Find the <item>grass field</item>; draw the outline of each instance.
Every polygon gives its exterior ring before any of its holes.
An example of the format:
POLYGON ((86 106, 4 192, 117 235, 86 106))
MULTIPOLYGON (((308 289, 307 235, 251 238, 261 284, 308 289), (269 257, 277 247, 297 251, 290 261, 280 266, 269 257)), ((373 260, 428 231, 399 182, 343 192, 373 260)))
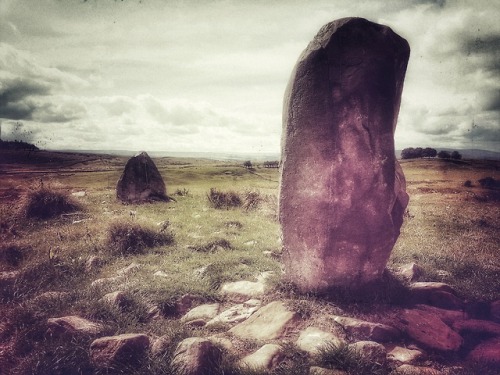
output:
MULTIPOLYGON (((160 158, 154 160, 167 185, 167 193, 176 201, 137 205, 123 205, 115 199, 115 185, 127 160, 119 157, 38 152, 29 156, 0 155, 0 271, 23 271, 12 291, 2 295, 3 324, 15 322, 16 335, 28 335, 27 348, 20 348, 18 355, 25 367, 33 366, 32 361, 48 353, 36 345, 38 333, 27 328, 52 316, 77 315, 112 322, 114 334, 141 331, 156 335, 173 332, 180 337, 188 334, 167 319, 160 324, 144 320, 144 304, 151 303, 162 306, 166 312, 182 295, 191 294, 205 301, 219 301, 218 287, 225 281, 254 280, 261 272, 272 271, 275 276, 266 297, 270 301, 282 294, 279 228, 277 220, 277 203, 279 171, 258 166, 253 170, 245 169, 240 162, 188 159, 160 158), (22 208, 27 192, 42 188, 66 194, 79 206, 77 212, 40 220, 23 218, 22 208), (158 234, 161 222, 171 240, 131 255, 118 256, 112 251, 109 239, 113 226, 137 226, 158 234), (115 290, 118 284, 111 283, 97 288, 90 285, 94 280, 116 276, 117 271, 135 262, 141 265, 124 284, 135 303, 127 314, 116 314, 98 300, 105 292, 115 290), (207 198, 211 188, 238 193, 244 199, 254 199, 250 208, 214 209, 207 198), (43 304, 37 303, 36 296, 49 291, 67 292, 70 296, 43 304), (85 263, 92 254, 102 258, 103 266, 87 271, 85 263), (86 195, 77 197, 70 194, 84 191, 86 195), (22 357, 23 350, 34 355, 22 357)), ((470 301, 489 301, 500 299, 500 191, 482 188, 477 181, 488 176, 500 180, 500 162, 476 161, 454 162, 435 159, 402 161, 410 202, 401 234, 387 266, 392 270, 405 263, 416 262, 424 271, 418 280, 447 282, 452 285, 463 299, 470 301), (473 186, 463 186, 468 179, 473 186)), ((304 310, 321 309, 321 303, 311 299, 310 306, 296 306, 304 310)))

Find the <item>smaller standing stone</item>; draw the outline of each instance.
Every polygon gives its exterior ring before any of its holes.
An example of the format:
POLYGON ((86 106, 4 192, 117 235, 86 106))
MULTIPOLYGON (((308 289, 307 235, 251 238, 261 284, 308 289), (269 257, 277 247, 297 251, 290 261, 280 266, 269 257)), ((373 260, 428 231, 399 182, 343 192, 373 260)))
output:
POLYGON ((166 194, 166 187, 162 177, 155 164, 146 152, 141 152, 128 160, 124 170, 117 184, 117 198, 123 202, 128 203, 138 203, 152 201, 168 201, 169 199, 166 194))

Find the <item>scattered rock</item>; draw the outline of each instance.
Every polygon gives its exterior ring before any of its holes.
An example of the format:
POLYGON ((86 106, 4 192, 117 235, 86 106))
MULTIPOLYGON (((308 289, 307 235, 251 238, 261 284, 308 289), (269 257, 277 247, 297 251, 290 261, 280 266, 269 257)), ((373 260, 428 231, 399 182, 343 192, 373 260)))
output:
POLYGON ((253 299, 246 302, 242 304, 238 304, 224 311, 220 314, 215 317, 211 320, 207 322, 207 326, 211 326, 217 324, 221 324, 239 323, 247 319, 256 311, 260 308, 261 304, 260 300, 253 299))
POLYGON ((204 304, 196 307, 187 312, 181 319, 181 322, 187 323, 198 320, 203 320, 204 324, 208 321, 214 318, 218 313, 220 309, 220 303, 214 303, 212 304, 204 304))
POLYGON ((370 362, 383 363, 386 359, 387 355, 387 351, 383 345, 376 342, 370 341, 360 341, 349 345, 349 348, 355 351, 360 354, 362 358, 369 360, 370 362))
POLYGON ((403 265, 396 271, 407 280, 409 281, 413 281, 423 274, 423 269, 415 263, 411 263, 403 265))
POLYGON ((160 271, 157 271, 152 275, 156 277, 167 278, 168 276, 168 274, 166 272, 159 270, 160 271))
POLYGON ((133 262, 128 266, 117 271, 117 275, 122 276, 128 275, 136 271, 141 268, 141 265, 137 263, 133 262))
POLYGON ((395 157, 393 133, 396 125, 405 73, 410 50, 407 42, 388 27, 359 18, 344 18, 324 25, 299 58, 290 78, 285 94, 283 117, 283 151, 281 168, 279 213, 284 248, 283 259, 287 278, 303 292, 321 292, 337 286, 360 287, 378 280, 382 277, 391 251, 399 235, 405 209, 408 203, 403 172, 395 157))
POLYGON ((272 340, 282 337, 287 331, 292 323, 299 319, 297 313, 290 311, 282 301, 274 301, 263 307, 256 312, 245 321, 230 329, 229 332, 240 338, 260 340, 272 340))
POLYGON ((125 292, 121 291, 116 291, 107 294, 102 297, 102 300, 110 306, 121 310, 126 308, 127 307, 131 304, 131 300, 130 299, 126 294, 125 292))
POLYGON ((296 343, 298 347, 302 350, 307 352, 312 355, 317 353, 320 348, 328 344, 339 345, 346 342, 344 339, 330 332, 323 331, 318 328, 314 327, 309 327, 302 331, 301 331, 298 339, 296 343))
POLYGON ((214 367, 220 362, 222 355, 221 350, 208 339, 194 337, 183 340, 178 346, 173 356, 172 364, 179 375, 204 375, 214 371, 214 367))
POLYGON ((265 289, 264 283, 258 281, 256 282, 242 280, 242 281, 231 282, 223 284, 221 288, 221 294, 225 296, 225 298, 235 302, 242 302, 249 299, 261 297, 264 293, 265 289))
POLYGON ((282 348, 280 345, 274 344, 266 344, 259 349, 255 352, 243 358, 240 362, 240 366, 245 367, 256 370, 270 370, 278 365, 278 363, 282 360, 283 356, 281 352, 282 348))
POLYGON ((461 346, 463 341, 461 336, 454 331, 442 321, 439 317, 434 314, 420 310, 413 309, 413 310, 407 309, 403 311, 402 318, 402 322, 405 326, 406 331, 410 338, 427 347, 443 351, 457 351, 461 346))
POLYGON ((422 358, 424 353, 419 350, 406 348, 404 348, 399 346, 395 346, 388 349, 387 358, 388 360, 405 364, 410 364, 422 358))
POLYGON ((467 359, 471 361, 482 363, 487 363, 495 365, 500 367, 500 337, 496 337, 483 342, 478 345, 468 354, 467 359))
POLYGON ((66 317, 54 318, 49 318, 47 321, 48 329, 48 333, 53 336, 70 335, 79 335, 96 336, 104 331, 104 327, 99 324, 78 316, 64 316, 66 317))
POLYGON ((460 320, 467 319, 467 315, 465 312, 461 311, 449 310, 423 304, 415 305, 415 308, 435 315, 439 317, 442 321, 451 326, 455 321, 460 320))
POLYGON ((334 316, 333 319, 345 329, 347 333, 359 339, 367 339, 379 342, 387 342, 392 341, 400 337, 400 331, 394 327, 379 323, 374 323, 348 317, 334 316))
POLYGON ((411 301, 414 303, 431 305, 442 308, 453 309, 459 309, 463 307, 463 302, 455 296, 455 293, 451 286, 445 283, 437 282, 418 282, 410 284, 410 288, 411 301))
POLYGON ((126 367, 131 366, 137 366, 146 354, 149 348, 150 341, 148 336, 143 334, 124 334, 116 336, 111 336, 99 338, 92 342, 90 348, 90 354, 92 361, 97 367, 104 368, 113 368, 118 366, 122 366, 126 367))
POLYGON ((141 152, 128 160, 124 170, 117 184, 116 191, 118 199, 126 203, 139 203, 151 201, 167 201, 169 200, 166 194, 166 187, 162 177, 155 164, 146 152, 141 152))
POLYGON ((104 264, 104 260, 101 258, 95 255, 90 255, 92 256, 89 256, 85 264, 85 267, 88 272, 91 272, 97 270, 103 266, 104 264))

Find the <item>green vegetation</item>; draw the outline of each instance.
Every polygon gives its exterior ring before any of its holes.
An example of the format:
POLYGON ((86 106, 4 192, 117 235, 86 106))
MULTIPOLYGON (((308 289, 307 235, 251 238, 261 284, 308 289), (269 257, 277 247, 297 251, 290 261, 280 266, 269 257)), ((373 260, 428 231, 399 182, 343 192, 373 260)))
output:
MULTIPOLYGON (((156 337, 167 336, 172 341, 163 358, 149 357, 138 368, 119 370, 128 374, 174 374, 168 360, 179 341, 189 336, 213 334, 208 328, 188 328, 178 323, 183 299, 187 295, 198 303, 222 300, 217 290, 225 281, 252 280, 263 271, 275 272, 266 300, 282 298, 304 319, 316 319, 326 306, 346 307, 347 303, 357 307, 349 310, 362 315, 404 302, 405 285, 388 273, 385 286, 369 300, 355 299, 341 291, 327 300, 314 296, 302 296, 281 279, 281 249, 277 216, 278 169, 255 166, 253 171, 238 163, 203 160, 162 158, 155 161, 176 201, 139 205, 123 205, 116 200, 114 187, 127 159, 94 155, 52 154, 38 151, 42 165, 23 159, 23 165, 4 162, 0 198, 0 271, 19 272, 13 285, 2 289, 0 305, 2 310, 0 340, 12 346, 8 362, 14 374, 27 374, 60 373, 98 374, 88 358, 88 343, 85 338, 65 339, 46 336, 46 320, 51 317, 77 315, 109 325, 110 334, 144 332, 156 337), (128 302, 122 310, 102 302, 102 297, 119 286, 126 293, 128 302), (121 279, 97 286, 91 284, 98 279, 113 279, 132 262, 140 265, 121 279), (156 305, 163 319, 149 320, 151 305, 156 305), (87 261, 92 255, 101 258, 100 266, 88 268, 87 261), (71 192, 85 191, 85 195, 73 197, 71 192), (40 185, 41 177, 45 188, 35 190, 31 187, 40 185), (63 202, 45 206, 41 202, 63 202)), ((464 161, 457 164, 438 159, 419 159, 402 161, 411 198, 402 232, 389 261, 389 268, 394 270, 403 264, 415 261, 424 269, 419 281, 444 281, 452 285, 464 300, 475 301, 499 299, 500 266, 497 251, 500 246, 498 235, 500 211, 495 188, 488 188, 478 181, 488 177, 498 182, 498 162, 464 161)), ((323 364, 331 368, 340 366, 350 373, 368 373, 353 353, 345 348, 326 348, 321 359, 307 359, 304 354, 291 345, 285 352, 287 357, 272 374, 307 374, 309 366, 323 364)), ((254 370, 238 368, 228 355, 221 366, 221 374, 260 374, 254 370)), ((382 366, 369 370, 381 374, 387 369, 382 366)), ((7 361, 0 352, 0 363, 7 361)))

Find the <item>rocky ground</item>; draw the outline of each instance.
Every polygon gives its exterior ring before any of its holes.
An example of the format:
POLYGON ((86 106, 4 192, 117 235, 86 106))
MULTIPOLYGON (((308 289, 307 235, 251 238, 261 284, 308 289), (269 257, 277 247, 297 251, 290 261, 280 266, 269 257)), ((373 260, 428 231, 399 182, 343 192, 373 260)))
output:
MULTIPOLYGON (((333 346, 351 349, 369 362, 386 364, 393 374, 460 374, 462 363, 469 362, 489 363, 489 368, 500 367, 500 301, 480 304, 470 304, 459 299, 449 285, 437 282, 414 282, 409 284, 410 301, 406 306, 388 308, 384 311, 369 311, 354 318, 344 309, 333 303, 324 303, 321 309, 308 310, 310 300, 290 299, 271 299, 266 294, 266 282, 272 275, 263 273, 253 281, 228 282, 221 287, 221 302, 202 302, 194 296, 186 295, 177 302, 178 324, 193 328, 214 328, 209 336, 192 336, 180 342, 171 361, 184 374, 207 374, 225 356, 230 355, 237 360, 240 367, 268 373, 287 360, 287 350, 294 344, 306 357, 313 358, 321 352, 323 347, 333 346), (249 351, 248 342, 255 343, 249 351)), ((47 322, 48 334, 54 336, 70 336, 86 335, 94 338, 89 349, 92 362, 102 368, 112 368, 118 363, 127 362, 131 367, 147 354, 162 357, 173 340, 168 335, 156 337, 146 332, 131 333, 107 337, 106 323, 94 322, 78 316, 51 317, 47 322)), ((132 263, 112 277, 93 281, 95 288, 106 285, 117 289, 102 296, 102 300, 118 309, 127 305, 126 285, 141 264, 132 263)), ((348 374, 348 372, 310 365, 309 374, 348 374)), ((400 270, 401 275, 411 280, 419 267, 412 263, 400 270)), ((148 305, 148 318, 152 321, 164 319, 159 308, 148 305)), ((16 277, 15 272, 3 272, 0 278, 4 288, 16 277)), ((48 301, 65 297, 56 292, 46 292, 37 299, 48 301)), ((10 349, 8 340, 1 345, 3 359, 10 349)), ((88 260, 89 267, 96 267, 99 263, 95 257, 88 260)), ((0 327, 0 336, 5 337, 5 332, 7 324, 0 327)))

